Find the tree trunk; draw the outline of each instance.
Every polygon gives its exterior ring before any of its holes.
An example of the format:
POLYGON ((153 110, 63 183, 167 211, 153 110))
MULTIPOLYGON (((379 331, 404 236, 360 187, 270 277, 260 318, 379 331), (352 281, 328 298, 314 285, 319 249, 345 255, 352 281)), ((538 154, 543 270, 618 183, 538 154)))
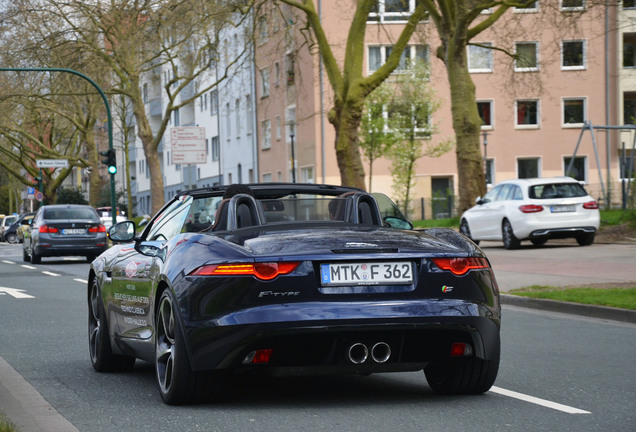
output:
POLYGON ((355 187, 365 190, 365 174, 359 147, 359 138, 358 133, 361 120, 363 100, 359 101, 352 100, 340 107, 336 106, 332 111, 329 119, 336 131, 336 153, 337 161, 340 172, 342 185, 355 187))
POLYGON ((453 127, 456 137, 456 153, 459 184, 459 205, 458 212, 462 212, 473 206, 476 197, 483 196, 486 191, 484 164, 480 147, 480 132, 481 122, 476 103, 475 88, 466 65, 466 50, 463 46, 457 49, 458 53, 449 53, 447 60, 447 70, 451 93, 451 109, 453 121, 453 127))

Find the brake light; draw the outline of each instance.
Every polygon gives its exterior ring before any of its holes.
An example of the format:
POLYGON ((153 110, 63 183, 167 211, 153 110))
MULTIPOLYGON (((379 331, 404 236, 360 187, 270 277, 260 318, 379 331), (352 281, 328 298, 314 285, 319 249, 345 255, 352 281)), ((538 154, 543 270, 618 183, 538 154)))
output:
POLYGON ((456 275, 462 275, 473 269, 480 269, 489 268, 488 261, 484 258, 476 258, 433 258, 432 260, 439 269, 450 271, 456 275))
POLYGON ((540 205, 523 205, 519 207, 520 211, 524 213, 535 213, 543 211, 544 207, 540 205))
POLYGON ((599 208, 598 203, 595 201, 590 201, 583 204, 583 206, 584 209, 591 209, 589 210, 597 209, 599 208))
POLYGON ((57 233, 58 231, 58 229, 54 227, 52 227, 45 225, 43 225, 39 227, 39 232, 42 233, 57 233))
POLYGON ((88 232, 95 233, 106 232, 106 228, 103 224, 99 224, 99 225, 92 227, 91 226, 88 230, 88 232))
POLYGON ((267 263, 243 263, 231 264, 209 265, 201 266, 189 274, 192 276, 222 276, 251 275, 261 280, 269 281, 280 275, 288 274, 294 271, 300 263, 298 262, 269 262, 267 263))

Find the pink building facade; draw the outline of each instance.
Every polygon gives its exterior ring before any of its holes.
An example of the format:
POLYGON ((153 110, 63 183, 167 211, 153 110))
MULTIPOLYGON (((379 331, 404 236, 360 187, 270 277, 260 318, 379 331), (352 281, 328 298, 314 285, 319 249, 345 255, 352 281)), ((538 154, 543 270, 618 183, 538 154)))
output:
MULTIPOLYGON (((597 198, 610 200, 614 206, 620 202, 621 179, 627 174, 621 168, 623 142, 630 149, 633 138, 632 130, 602 129, 587 130, 583 126, 622 126, 632 109, 636 115, 636 72, 636 49, 633 66, 625 66, 624 54, 631 45, 630 27, 618 25, 636 14, 629 6, 607 9, 590 5, 585 2, 540 1, 528 9, 508 11, 493 29, 479 35, 472 42, 479 45, 469 47, 469 65, 482 118, 482 149, 489 186, 510 178, 559 176, 568 174, 584 182, 589 192, 597 198), (519 55, 516 61, 500 49, 519 55)), ((332 94, 315 47, 308 43, 302 33, 303 19, 297 10, 272 5, 271 10, 264 11, 257 25, 256 67, 257 97, 259 181, 291 181, 341 184, 334 149, 335 133, 326 116, 332 105, 332 94)), ((438 158, 424 157, 418 160, 411 218, 443 217, 452 212, 433 208, 433 201, 458 193, 456 158, 454 149, 438 158)), ((442 105, 430 120, 439 128, 432 141, 453 137, 450 109, 450 93, 444 65, 434 54, 440 44, 431 22, 422 22, 411 40, 410 57, 428 58, 432 77, 426 84, 433 87, 442 105)), ((366 36, 366 69, 369 73, 382 61, 402 28, 404 20, 381 7, 368 21, 366 36)), ((334 51, 342 60, 349 24, 355 9, 353 1, 318 2, 324 27, 334 51)), ((391 163, 380 159, 373 166, 373 191, 392 195, 391 163)), ((368 186, 368 164, 365 160, 366 180, 368 186)), ((626 162, 634 163, 628 150, 626 162)))

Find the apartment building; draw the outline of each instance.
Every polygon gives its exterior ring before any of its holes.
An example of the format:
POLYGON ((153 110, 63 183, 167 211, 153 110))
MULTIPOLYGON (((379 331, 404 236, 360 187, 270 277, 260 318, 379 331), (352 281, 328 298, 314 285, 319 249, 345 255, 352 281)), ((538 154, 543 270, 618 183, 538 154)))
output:
MULTIPOLYGON (((570 175, 585 183, 591 195, 618 205, 621 198, 621 182, 634 167, 632 126, 636 118, 636 2, 626 0, 620 8, 589 4, 584 0, 547 0, 536 2, 526 8, 509 10, 494 28, 479 35, 468 49, 469 70, 476 87, 478 108, 483 121, 481 139, 488 185, 512 178, 570 175), (518 55, 515 60, 502 50, 518 55)), ((172 116, 170 127, 187 125, 205 127, 207 161, 203 164, 182 165, 171 163, 169 133, 164 138, 162 153, 166 200, 182 189, 219 184, 281 181, 341 183, 335 155, 335 131, 326 118, 334 98, 315 47, 306 36, 304 16, 298 10, 271 1, 255 18, 253 48, 243 26, 225 30, 220 58, 212 67, 221 70, 241 52, 244 56, 232 69, 227 80, 172 116)), ((456 155, 451 151, 437 158, 424 157, 418 160, 411 217, 443 217, 453 212, 452 197, 458 194, 456 155)), ((431 22, 421 22, 403 58, 427 60, 432 74, 428 84, 433 87, 442 105, 430 120, 439 128, 432 141, 453 137, 450 108, 450 93, 444 65, 434 54, 440 43, 431 22)), ((380 3, 367 22, 365 68, 369 74, 384 62, 416 1, 380 3)), ((325 31, 338 59, 342 59, 355 1, 317 2, 325 31)), ((138 215, 150 210, 149 180, 140 142, 130 153, 138 215)), ((161 82, 168 71, 157 68, 144 83, 149 114, 162 112, 161 82)), ((374 163, 373 191, 392 194, 391 162, 383 158, 374 163)), ((405 73, 406 61, 394 73, 405 73)), ((365 161, 368 185, 369 164, 365 161)))
MULTIPOLYGON (((488 185, 511 178, 570 175, 585 183, 594 196, 617 203, 620 198, 620 183, 624 173, 621 166, 621 142, 632 142, 618 126, 623 126, 630 112, 636 115, 635 57, 625 63, 620 52, 630 52, 636 39, 632 22, 633 2, 625 2, 621 8, 592 5, 584 0, 536 1, 527 8, 509 10, 494 28, 479 35, 468 49, 469 68, 475 85, 479 111, 482 118, 482 148, 488 185), (608 129, 585 129, 588 124, 594 126, 615 126, 608 129), (518 55, 516 60, 501 50, 518 55)), ((260 135, 258 152, 260 181, 293 181, 340 182, 334 147, 335 133, 326 118, 333 97, 315 48, 312 52, 301 33, 305 21, 299 11, 284 7, 273 7, 268 17, 259 17, 255 59, 257 74, 257 109, 260 135)), ((435 209, 431 203, 458 193, 456 158, 452 151, 437 158, 424 157, 417 162, 414 217, 447 216, 447 206, 435 209)), ((431 22, 422 22, 405 53, 405 58, 418 58, 430 61, 431 82, 441 102, 441 107, 431 118, 440 131, 430 139, 438 140, 453 136, 450 108, 450 93, 444 64, 432 54, 440 44, 431 22)), ((369 74, 384 61, 415 4, 410 2, 381 2, 367 21, 366 67, 369 74)), ((325 31, 337 56, 343 58, 347 33, 355 7, 353 0, 350 7, 329 2, 318 2, 325 31)), ((374 163, 373 190, 392 195, 391 165, 387 159, 374 163)), ((625 160, 633 165, 633 158, 628 153, 625 160)), ((394 73, 404 73, 399 67, 394 73)))

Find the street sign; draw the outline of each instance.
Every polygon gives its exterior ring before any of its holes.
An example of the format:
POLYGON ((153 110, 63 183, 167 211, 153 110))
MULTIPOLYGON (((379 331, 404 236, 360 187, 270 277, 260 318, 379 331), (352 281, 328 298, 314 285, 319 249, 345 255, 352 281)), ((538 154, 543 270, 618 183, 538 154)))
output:
POLYGON ((27 199, 34 199, 35 192, 35 188, 33 187, 27 187, 27 199))
POLYGON ((35 198, 36 200, 41 202, 42 201, 44 197, 42 192, 40 191, 36 191, 35 194, 35 198))
POLYGON ((64 159, 37 159, 36 162, 36 166, 39 168, 65 168, 69 166, 68 160, 64 159))
POLYGON ((207 162, 207 155, 205 139, 205 128, 192 126, 190 127, 175 127, 171 128, 172 160, 172 164, 201 164, 207 162))

